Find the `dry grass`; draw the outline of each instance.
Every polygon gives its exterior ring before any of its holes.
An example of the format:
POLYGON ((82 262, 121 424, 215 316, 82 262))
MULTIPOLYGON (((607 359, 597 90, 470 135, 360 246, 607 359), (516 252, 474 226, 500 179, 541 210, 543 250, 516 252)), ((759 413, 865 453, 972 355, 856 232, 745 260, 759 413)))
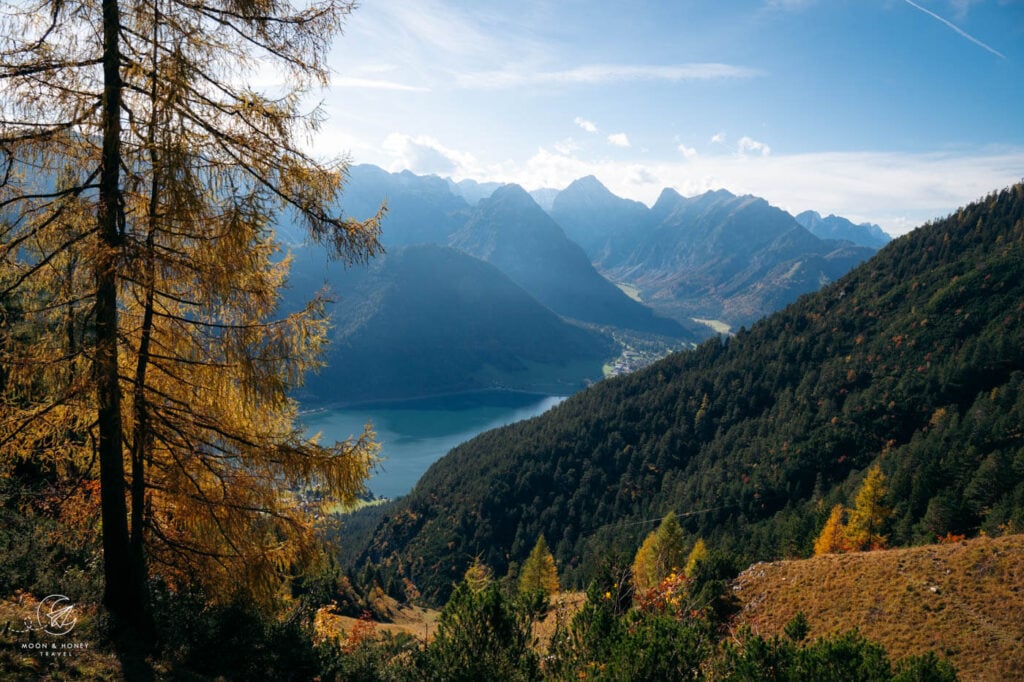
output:
MULTIPOLYGON (((404 634, 410 635, 423 643, 430 642, 436 631, 439 611, 410 606, 397 608, 389 616, 387 622, 376 620, 372 621, 371 631, 379 633, 387 632, 393 635, 404 634)), ((316 615, 315 628, 318 635, 346 639, 360 627, 360 619, 339 615, 333 612, 329 606, 321 609, 316 615)))
POLYGON ((736 626, 748 625, 768 637, 776 633, 800 610, 809 620, 812 638, 857 627, 865 636, 885 646, 893 660, 931 650, 953 662, 965 680, 1024 680, 1024 534, 997 538, 983 538, 951 544, 863 553, 829 555, 803 560, 753 564, 734 581, 734 592, 743 605, 736 626))

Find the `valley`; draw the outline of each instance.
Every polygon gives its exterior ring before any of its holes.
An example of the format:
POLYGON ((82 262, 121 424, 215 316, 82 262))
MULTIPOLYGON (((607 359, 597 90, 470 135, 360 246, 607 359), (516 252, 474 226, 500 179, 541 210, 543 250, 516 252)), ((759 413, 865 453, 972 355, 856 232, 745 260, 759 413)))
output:
POLYGON ((362 165, 351 168, 346 198, 350 212, 368 215, 387 202, 381 238, 388 251, 367 264, 348 268, 330 261, 323 249, 298 240, 293 226, 279 226, 293 260, 285 304, 291 310, 327 286, 328 310, 335 321, 325 369, 311 376, 297 395, 307 410, 377 401, 398 401, 439 394, 493 390, 571 394, 595 381, 642 368, 672 350, 691 347, 710 336, 741 327, 836 278, 876 249, 849 240, 878 244, 879 230, 831 216, 827 219, 805 217, 806 229, 793 217, 759 199, 718 191, 687 199, 668 189, 653 207, 617 197, 593 177, 583 178, 554 193, 546 210, 523 188, 451 181, 362 165), (812 234, 824 224, 844 241, 812 234))

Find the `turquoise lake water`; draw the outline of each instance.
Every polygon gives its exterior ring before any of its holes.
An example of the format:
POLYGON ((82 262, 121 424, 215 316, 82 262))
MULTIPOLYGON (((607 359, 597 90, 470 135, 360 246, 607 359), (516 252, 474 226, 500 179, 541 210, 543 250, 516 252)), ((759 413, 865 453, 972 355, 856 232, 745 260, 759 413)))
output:
POLYGON ((407 494, 430 465, 457 445, 482 432, 541 414, 562 401, 566 397, 522 394, 506 392, 483 392, 361 407, 324 410, 303 414, 301 419, 311 433, 321 432, 323 443, 329 443, 361 433, 367 421, 371 422, 381 444, 383 461, 378 471, 371 476, 367 486, 376 496, 394 498, 407 494))

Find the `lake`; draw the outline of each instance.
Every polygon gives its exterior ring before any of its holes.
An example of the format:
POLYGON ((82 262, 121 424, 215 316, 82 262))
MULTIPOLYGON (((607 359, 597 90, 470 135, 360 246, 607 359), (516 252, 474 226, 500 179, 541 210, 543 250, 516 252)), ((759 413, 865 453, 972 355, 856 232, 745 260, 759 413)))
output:
POLYGON ((361 433, 366 421, 371 421, 381 447, 382 463, 367 483, 376 496, 394 498, 407 494, 431 464, 459 444, 485 431, 541 414, 562 401, 565 397, 490 391, 360 407, 331 409, 304 413, 300 418, 311 433, 322 433, 322 443, 333 443, 361 433))

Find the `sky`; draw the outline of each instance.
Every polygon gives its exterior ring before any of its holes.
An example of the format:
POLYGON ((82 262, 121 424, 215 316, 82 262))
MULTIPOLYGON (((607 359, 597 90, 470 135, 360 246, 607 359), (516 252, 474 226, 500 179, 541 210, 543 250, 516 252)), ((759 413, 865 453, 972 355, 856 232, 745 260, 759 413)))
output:
POLYGON ((453 178, 517 183, 528 189, 563 188, 577 178, 593 174, 615 194, 652 204, 665 186, 691 197, 713 188, 757 195, 794 214, 809 209, 876 224, 896 236, 1024 178, 1024 0, 542 0, 361 0, 331 51, 332 85, 319 95, 327 118, 313 143, 317 154, 346 155, 351 162, 453 178))

